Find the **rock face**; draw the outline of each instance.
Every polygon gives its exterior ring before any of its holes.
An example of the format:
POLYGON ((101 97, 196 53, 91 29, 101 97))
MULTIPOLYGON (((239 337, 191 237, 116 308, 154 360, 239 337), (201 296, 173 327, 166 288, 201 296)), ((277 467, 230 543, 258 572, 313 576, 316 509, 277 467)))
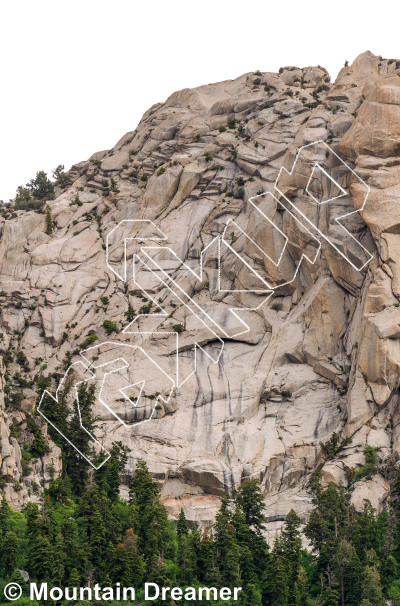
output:
POLYGON ((19 508, 28 501, 39 502, 44 485, 47 486, 52 477, 57 477, 61 471, 61 453, 59 448, 51 442, 47 435, 47 424, 39 417, 35 422, 35 426, 40 427, 44 437, 48 440, 50 446, 49 452, 44 454, 40 459, 35 459, 29 464, 24 464, 22 451, 24 445, 32 444, 34 437, 32 430, 32 425, 28 425, 27 421, 34 411, 36 396, 32 391, 25 399, 21 401, 17 410, 6 410, 4 399, 4 380, 2 374, 0 380, 0 439, 1 449, 0 453, 1 485, 2 493, 13 508, 19 508))
MULTIPOLYGON (((378 447, 381 458, 400 455, 400 419, 398 405, 400 350, 400 182, 400 62, 384 60, 366 52, 342 70, 333 85, 323 67, 283 67, 278 74, 257 72, 229 81, 176 92, 164 103, 149 108, 136 130, 127 134, 110 150, 100 152, 71 168, 72 185, 49 203, 56 228, 52 235, 46 235, 44 214, 19 211, 0 220, 1 351, 8 360, 6 382, 15 393, 22 351, 32 377, 39 372, 61 377, 69 351, 75 361, 90 330, 99 341, 139 345, 168 372, 175 366, 176 333, 179 337, 180 372, 190 378, 152 409, 148 389, 143 410, 130 417, 126 400, 117 414, 130 421, 125 428, 98 400, 96 410, 103 422, 96 435, 106 448, 118 439, 130 447, 129 470, 143 457, 160 483, 162 495, 173 518, 183 506, 188 519, 211 525, 223 491, 233 489, 245 478, 259 478, 264 492, 271 536, 292 507, 305 519, 311 506, 307 485, 311 474, 319 467, 324 482, 347 482, 350 472, 364 463, 364 445, 378 447), (140 246, 154 245, 154 235, 145 231, 150 227, 167 238, 159 261, 152 252, 132 282, 132 256, 140 246), (200 320, 186 307, 187 299, 177 299, 148 267, 156 263, 161 277, 164 270, 205 313, 200 320), (335 432, 347 438, 346 445, 329 461, 321 447, 335 432), (145 317, 159 303, 168 312, 163 318, 145 317), (106 319, 118 325, 110 338, 102 324, 106 319), (212 249, 216 237, 224 248, 222 258, 212 249), (194 343, 202 346, 197 351, 196 372, 192 374, 194 343), (128 275, 123 278, 125 238, 128 275), (221 357, 214 355, 222 337, 224 341, 221 357), (337 218, 347 215, 345 233, 337 218), (203 261, 202 279, 193 277, 203 261), (250 329, 240 332, 241 317, 250 329), (295 159, 305 145, 306 156, 295 159), (245 310, 233 316, 231 307, 245 310), (215 331, 216 321, 225 331, 215 331)), ((18 407, 3 407, 1 468, 5 495, 14 503, 29 499, 30 476, 22 476, 20 458, 21 434, 12 427, 22 427, 35 406, 32 391, 18 407)), ((388 485, 377 475, 358 484, 352 500, 360 508, 368 497, 378 509, 384 505, 388 485)), ((50 478, 44 467, 52 462, 58 474, 61 454, 53 444, 48 455, 34 464, 32 481, 41 486, 50 478)), ((92 369, 118 356, 101 346, 91 352, 92 369)), ((137 373, 147 362, 135 361, 125 377, 126 387, 138 381, 137 373)), ((156 394, 168 389, 147 369, 143 376, 156 394)))

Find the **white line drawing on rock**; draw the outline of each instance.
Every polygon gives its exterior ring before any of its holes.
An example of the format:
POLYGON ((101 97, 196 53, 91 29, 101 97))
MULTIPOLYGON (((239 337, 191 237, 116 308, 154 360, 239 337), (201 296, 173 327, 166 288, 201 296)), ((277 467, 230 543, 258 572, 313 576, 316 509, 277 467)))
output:
MULTIPOLYGON (((358 214, 364 210, 367 199, 370 192, 370 187, 349 167, 331 147, 322 140, 319 140, 312 143, 302 146, 297 153, 291 171, 289 171, 282 166, 279 172, 275 184, 275 189, 285 200, 291 207, 295 215, 298 213, 308 224, 311 228, 316 230, 318 234, 334 248, 356 271, 360 271, 372 260, 373 256, 346 228, 341 221, 353 215, 358 214), (297 165, 303 151, 318 144, 326 147, 326 151, 333 154, 352 174, 366 189, 365 196, 361 208, 342 215, 334 220, 343 229, 347 236, 351 238, 364 252, 367 258, 364 264, 358 267, 354 264, 348 256, 344 254, 336 244, 325 234, 297 207, 293 203, 280 188, 279 183, 283 175, 290 176, 294 175, 296 171, 297 165)), ((309 187, 312 177, 317 167, 343 192, 340 196, 336 196, 327 200, 324 203, 328 202, 346 195, 346 193, 340 185, 321 167, 319 163, 315 163, 311 170, 306 189, 310 196, 309 187)), ((311 197, 319 204, 318 200, 313 196, 311 197)))
POLYGON ((65 373, 58 386, 56 391, 56 395, 54 396, 47 390, 44 391, 37 407, 37 410, 42 417, 69 443, 94 469, 98 469, 109 459, 111 455, 99 441, 83 426, 82 421, 78 393, 78 386, 87 381, 95 378, 95 376, 87 366, 80 361, 77 361, 70 365, 65 373), (74 400, 78 414, 81 428, 89 437, 92 443, 96 445, 100 453, 104 453, 104 458, 97 462, 93 459, 89 458, 87 454, 83 453, 55 424, 54 422, 49 419, 45 413, 41 410, 46 396, 50 397, 53 401, 58 403, 59 401, 60 394, 67 380, 68 376, 73 374, 77 367, 84 372, 82 374, 89 374, 89 378, 85 378, 75 382, 73 386, 75 394, 74 400))
MULTIPOLYGON (((265 221, 280 234, 284 241, 278 260, 274 261, 235 220, 229 219, 221 236, 217 236, 200 251, 199 268, 197 272, 181 259, 171 247, 165 245, 168 238, 153 221, 142 219, 123 219, 106 235, 106 265, 118 279, 126 283, 132 280, 136 287, 154 304, 158 311, 145 314, 138 314, 121 332, 126 335, 176 335, 175 356, 175 371, 173 375, 169 374, 140 346, 120 342, 106 341, 80 352, 82 361, 71 364, 60 382, 54 398, 47 390, 43 393, 37 410, 91 466, 98 470, 111 454, 81 425, 93 442, 107 457, 98 464, 81 452, 48 418, 41 409, 44 398, 46 394, 56 401, 68 375, 78 366, 85 372, 89 373, 89 378, 74 384, 76 403, 81 421, 77 385, 85 381, 96 379, 100 370, 117 365, 117 367, 103 374, 98 398, 100 402, 126 429, 151 420, 158 401, 168 402, 175 388, 180 387, 197 371, 197 349, 201 349, 213 363, 218 363, 224 349, 224 338, 233 338, 250 331, 250 327, 240 316, 241 311, 258 311, 278 289, 293 282, 296 278, 304 258, 312 265, 316 262, 322 246, 319 236, 335 249, 356 271, 362 271, 374 256, 345 228, 341 221, 363 210, 370 190, 369 186, 349 167, 331 147, 321 140, 299 147, 291 171, 281 166, 274 187, 276 194, 268 192, 249 198, 249 203, 260 216, 260 220, 265 221), (367 189, 361 208, 344 214, 334 219, 340 227, 364 252, 368 260, 359 267, 325 234, 301 211, 285 193, 282 184, 283 178, 295 176, 298 165, 304 151, 321 144, 367 189), (109 345, 127 351, 138 350, 164 376, 170 388, 166 396, 158 394, 149 417, 129 424, 113 407, 105 394, 106 382, 119 371, 128 369, 130 364, 121 354, 107 362, 95 365, 89 354, 109 345), (276 267, 280 266, 289 241, 288 236, 259 208, 257 201, 270 195, 278 208, 288 213, 316 245, 313 256, 303 251, 290 280, 275 286, 267 281, 232 245, 227 239, 228 229, 233 227, 276 267), (159 284, 208 330, 213 340, 219 344, 216 354, 208 351, 199 343, 193 342, 193 370, 183 379, 180 374, 179 357, 180 350, 179 336, 177 332, 140 329, 138 323, 142 318, 165 319, 169 315, 147 291, 139 279, 138 267, 143 268, 158 280, 159 284), (157 256, 169 253, 181 270, 202 283, 204 276, 204 264, 207 253, 216 248, 218 276, 218 291, 225 293, 235 293, 244 292, 265 295, 257 307, 230 307, 229 310, 239 322, 241 328, 236 332, 231 332, 189 295, 181 284, 162 265, 157 256), (265 288, 257 289, 222 289, 221 273, 222 253, 223 248, 243 263, 256 277, 265 288), (110 247, 115 243, 120 243, 118 232, 129 231, 122 238, 123 250, 123 271, 117 270, 110 256, 110 247), (129 272, 128 243, 137 241, 137 249, 131 256, 132 268, 129 272), (140 234, 140 227, 145 232, 140 234), (150 241, 152 245, 145 245, 150 241)), ((309 166, 308 178, 304 190, 314 203, 321 206, 347 195, 345 190, 317 161, 309 166), (314 196, 311 187, 318 171, 334 184, 340 194, 322 201, 314 196)), ((145 393, 146 380, 138 378, 124 386, 115 388, 115 394, 122 395, 133 408, 137 408, 145 393), (128 394, 128 389, 136 387, 139 393, 134 401, 128 394)))

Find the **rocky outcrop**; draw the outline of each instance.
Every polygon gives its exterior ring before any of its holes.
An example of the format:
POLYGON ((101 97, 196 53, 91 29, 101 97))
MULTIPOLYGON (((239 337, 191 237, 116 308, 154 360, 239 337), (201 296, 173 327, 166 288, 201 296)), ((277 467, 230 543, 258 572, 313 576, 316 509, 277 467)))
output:
MULTIPOLYGON (((96 411, 103 420, 97 436, 106 447, 118 439, 130 447, 129 470, 143 457, 161 486, 162 495, 173 518, 183 506, 188 518, 205 525, 211 524, 223 491, 233 489, 244 478, 259 478, 266 498, 269 531, 273 535, 292 506, 305 519, 311 507, 307 484, 314 469, 321 469, 323 482, 345 482, 364 461, 364 445, 378 447, 380 456, 398 459, 400 446, 398 399, 400 351, 399 210, 399 62, 384 60, 366 52, 342 70, 333 85, 323 67, 284 67, 278 74, 257 72, 228 81, 174 93, 168 100, 149 109, 135 131, 127 133, 111 150, 100 152, 71 168, 72 185, 49 203, 56 230, 46 236, 44 216, 35 212, 9 211, 0 221, 1 349, 7 360, 8 381, 13 390, 20 365, 17 352, 24 353, 29 377, 39 373, 53 377, 53 392, 68 360, 77 359, 85 337, 93 330, 99 342, 110 340, 102 323, 107 319, 118 327, 112 341, 139 343, 169 369, 174 360, 175 326, 181 327, 182 372, 190 370, 194 342, 202 344, 197 357, 197 372, 164 403, 159 403, 151 420, 127 429, 98 401, 96 411), (230 334, 218 363, 209 358, 216 345, 203 323, 196 324, 187 309, 166 298, 153 274, 142 269, 144 294, 134 282, 116 277, 124 261, 124 247, 115 238, 108 242, 107 234, 127 218, 154 222, 178 257, 164 256, 162 261, 194 301, 225 326, 230 334), (127 331, 129 309, 148 314, 149 295, 166 305, 168 319, 151 324, 164 334, 139 336, 127 331), (202 251, 218 236, 223 236, 226 248, 220 277, 211 247, 204 256, 204 278, 197 282, 180 261, 197 271, 202 251), (347 440, 340 451, 329 461, 322 447, 335 432, 347 440), (229 314, 232 307, 247 310, 239 313, 251 330, 238 335, 239 318, 229 314), (300 149, 309 143, 308 156, 290 173, 300 149), (318 160, 320 168, 310 181, 307 165, 318 160), (350 239, 336 219, 346 214, 350 239), (260 283, 274 288, 273 296, 260 294, 260 283), (303 210, 313 227, 299 216, 303 210), (336 188, 346 187, 345 198, 336 188)), ((2 432, 2 474, 19 469, 20 440, 11 438, 6 423, 23 425, 23 413, 11 403, 2 432)), ((368 497, 378 509, 384 505, 388 485, 379 475, 356 485, 352 499, 358 509, 368 497)), ((29 480, 13 473, 22 491, 6 481, 3 491, 14 502, 28 499, 29 480)), ((51 459, 59 470, 59 452, 53 445, 48 456, 34 464, 45 470, 51 459)), ((127 260, 137 244, 127 239, 127 260)), ((148 321, 142 317, 137 324, 144 333, 148 321)))
POLYGON ((8 378, 2 366, 0 366, 0 484, 2 493, 13 508, 19 509, 29 501, 39 502, 44 487, 48 487, 49 483, 53 477, 57 477, 61 472, 61 453, 59 448, 54 445, 48 436, 48 426, 42 419, 35 416, 34 426, 40 429, 49 445, 49 451, 40 458, 28 462, 24 456, 24 449, 33 442, 34 436, 32 429, 32 424, 28 425, 27 419, 31 419, 35 412, 35 406, 36 394, 31 391, 25 390, 25 398, 19 402, 18 408, 9 408, 5 405, 4 386, 8 378))

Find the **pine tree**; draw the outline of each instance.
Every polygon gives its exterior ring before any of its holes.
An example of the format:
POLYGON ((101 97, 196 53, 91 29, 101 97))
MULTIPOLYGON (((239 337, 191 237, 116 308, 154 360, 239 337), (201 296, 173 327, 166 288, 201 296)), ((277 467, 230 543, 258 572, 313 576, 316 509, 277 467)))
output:
POLYGON ((153 481, 146 464, 144 461, 138 461, 134 475, 130 483, 129 495, 134 519, 134 529, 139 538, 139 549, 145 556, 147 578, 162 578, 164 558, 174 558, 175 550, 172 527, 168 520, 167 512, 160 499, 159 491, 157 483, 153 481))
POLYGON ((268 560, 268 546, 262 535, 266 518, 264 514, 265 505, 259 484, 256 480, 249 481, 245 480, 241 485, 238 490, 234 491, 234 499, 235 509, 232 521, 236 531, 236 539, 239 547, 240 555, 239 561, 241 578, 248 584, 253 584, 263 577, 268 560))
POLYGON ((273 551, 262 580, 262 593, 263 603, 269 606, 288 606, 288 579, 286 562, 280 554, 281 550, 278 539, 275 543, 273 551))
POLYGON ((61 483, 54 480, 39 507, 30 502, 20 514, 13 514, 3 498, 0 508, 0 549, 0 566, 2 575, 19 583, 20 575, 16 567, 22 564, 36 582, 46 581, 54 585, 77 586, 99 582, 104 586, 117 583, 138 586, 145 580, 167 585, 243 586, 238 603, 243 606, 308 606, 315 603, 324 606, 384 606, 388 598, 393 606, 400 606, 400 574, 395 541, 387 538, 388 532, 396 533, 397 495, 393 487, 389 513, 377 517, 369 503, 359 513, 349 503, 349 495, 344 488, 331 486, 324 490, 314 481, 314 507, 306 528, 313 547, 313 554, 302 549, 299 517, 291 510, 271 553, 263 536, 264 513, 258 484, 253 482, 222 498, 215 526, 201 533, 195 526, 190 531, 182 509, 176 526, 169 520, 156 482, 152 479, 145 463, 139 462, 130 485, 130 505, 119 496, 119 478, 126 452, 117 447, 112 465, 101 473, 87 473, 82 495, 66 496, 61 483))
MULTIPOLYGON (((349 505, 349 497, 342 486, 338 487, 331 483, 326 490, 322 490, 319 476, 317 473, 312 485, 313 500, 314 508, 304 529, 305 535, 309 538, 313 548, 318 553, 324 554, 327 559, 331 559, 339 541, 348 538, 348 522, 351 516, 349 505)), ((321 562, 322 567, 325 562, 321 562)))
POLYGON ((31 576, 41 581, 50 581, 52 577, 54 559, 53 548, 47 536, 43 536, 42 534, 38 534, 38 535, 31 537, 29 544, 28 561, 28 569, 31 576))
MULTIPOLYGON (((50 422, 48 428, 49 434, 52 439, 61 449, 64 453, 64 448, 65 440, 59 432, 68 437, 68 414, 69 410, 68 405, 68 396, 72 388, 73 376, 68 376, 66 382, 58 394, 58 399, 56 402, 48 393, 44 393, 41 405, 41 409, 43 413, 50 422), (58 432, 52 425, 53 423, 59 430, 58 432)), ((45 376, 43 387, 50 388, 49 382, 45 376)))
POLYGON ((339 594, 336 590, 328 588, 328 589, 324 597, 324 599, 322 603, 322 606, 340 606, 340 601, 339 594))
POLYGON ((190 584, 196 577, 197 570, 196 561, 196 555, 193 544, 192 538, 190 537, 187 522, 183 508, 181 508, 177 524, 178 548, 179 579, 182 584, 190 584))
POLYGON ((24 510, 25 517, 27 522, 26 531, 26 535, 29 540, 34 537, 40 532, 41 528, 41 524, 38 505, 33 503, 28 503, 24 510))
POLYGON ((41 430, 37 429, 35 432, 34 440, 30 446, 30 453, 33 458, 39 458, 43 456, 49 452, 49 446, 41 430))
POLYGON ((59 165, 53 170, 52 174, 54 181, 55 179, 55 184, 60 186, 62 189, 66 189, 70 184, 71 183, 71 179, 69 175, 64 172, 64 165, 59 165))
POLYGON ((61 524, 61 530, 65 552, 65 559, 64 563, 65 571, 65 577, 68 578, 72 573, 73 569, 76 569, 79 564, 83 564, 80 560, 80 549, 77 524, 73 518, 66 513, 61 524))
POLYGON ((46 235, 51 235, 53 232, 55 227, 53 219, 49 205, 46 205, 45 210, 46 231, 46 235))
POLYGON ((178 556, 177 563, 179 567, 179 582, 184 585, 189 585, 194 582, 197 576, 196 558, 192 540, 188 534, 183 534, 178 537, 178 556))
POLYGON ((296 589, 297 599, 296 606, 311 606, 311 599, 309 593, 309 584, 306 571, 303 566, 300 566, 298 572, 296 584, 296 589))
POLYGON ((148 469, 147 465, 144 461, 140 460, 137 463, 134 474, 131 480, 129 488, 129 493, 130 503, 135 503, 139 510, 144 509, 149 502, 151 501, 153 496, 159 492, 157 483, 153 481, 148 469))
POLYGON ((296 606, 298 601, 297 594, 297 581, 300 563, 300 554, 302 546, 299 529, 302 521, 292 509, 286 517, 285 524, 281 534, 281 554, 287 566, 288 588, 288 606, 296 606))
POLYGON ((343 606, 358 606, 361 595, 362 567, 354 546, 348 540, 342 540, 339 543, 332 559, 332 568, 334 576, 337 580, 339 592, 341 597, 341 602, 343 606))
POLYGON ((239 580, 239 561, 240 557, 239 548, 236 538, 236 531, 232 522, 231 499, 228 495, 223 495, 221 501, 221 505, 218 513, 216 517, 215 529, 216 537, 217 563, 220 571, 221 579, 221 583, 227 586, 233 586, 238 584, 239 580))
POLYGON ((191 544, 191 549, 193 556, 193 566, 195 577, 199 582, 204 582, 207 577, 209 566, 208 553, 206 557, 206 552, 205 543, 202 539, 202 535, 198 528, 194 526, 191 531, 189 535, 189 539, 191 544))
POLYGON ((75 405, 73 409, 73 413, 67 425, 66 434, 67 437, 75 447, 74 448, 64 440, 63 448, 65 467, 65 471, 69 475, 74 492, 79 495, 83 493, 88 475, 88 468, 87 461, 77 452, 76 448, 84 455, 90 456, 94 454, 92 450, 90 437, 87 432, 93 433, 95 427, 96 421, 93 416, 92 410, 95 402, 95 385, 83 383, 78 387, 78 396, 79 408, 75 405))
POLYGON ((361 560, 363 561, 365 552, 370 549, 374 549, 376 551, 378 548, 378 544, 377 521, 374 509, 369 501, 365 499, 364 504, 364 508, 361 515, 356 516, 356 523, 352 525, 351 532, 351 540, 354 545, 361 560))
POLYGON ((68 581, 68 587, 79 587, 81 583, 81 576, 78 571, 77 568, 73 568, 69 576, 68 581))
POLYGON ((35 178, 31 180, 27 186, 33 198, 38 200, 42 200, 49 199, 54 193, 54 186, 51 182, 47 177, 47 174, 43 171, 38 171, 35 178))
POLYGON ((100 578, 107 562, 108 554, 108 546, 120 529, 116 514, 104 492, 100 491, 96 483, 91 482, 83 493, 75 512, 75 518, 79 521, 80 533, 80 546, 82 559, 86 559, 90 570, 96 579, 100 578))
POLYGON ((72 490, 70 476, 64 471, 60 477, 51 480, 50 485, 48 491, 51 497, 52 501, 60 504, 67 505, 71 499, 72 495, 72 490))
POLYGON ((173 528, 168 520, 167 510, 162 503, 158 494, 152 496, 150 503, 143 509, 143 516, 142 539, 144 542, 144 552, 146 563, 146 572, 148 578, 157 578, 162 581, 164 573, 164 559, 172 559, 175 555, 175 545, 173 535, 173 528))
POLYGON ((4 573, 4 576, 9 577, 16 567, 19 555, 20 542, 16 534, 12 531, 7 531, 4 536, 2 543, 2 550, 0 562, 1 562, 1 567, 4 573))
POLYGON ((115 584, 118 580, 124 586, 137 586, 141 584, 143 578, 144 568, 144 563, 141 557, 138 553, 137 545, 138 537, 134 534, 132 529, 127 529, 122 543, 118 544, 113 554, 110 569, 110 577, 115 584))
POLYGON ((380 580, 379 574, 375 567, 370 566, 366 566, 364 570, 362 592, 361 596, 363 600, 369 601, 372 606, 385 606, 386 602, 383 596, 380 580))
POLYGON ((53 564, 51 578, 53 583, 60 587, 63 583, 65 578, 65 568, 66 554, 65 547, 62 534, 58 533, 53 552, 53 564))
POLYGON ((96 481, 102 491, 103 490, 111 501, 116 502, 119 497, 120 475, 125 472, 125 469, 128 457, 129 448, 118 441, 114 443, 110 451, 110 458, 96 473, 96 481))
POLYGON ((94 508, 91 518, 89 528, 88 526, 89 534, 90 558, 94 570, 101 571, 105 560, 105 552, 107 544, 107 535, 100 509, 94 508))
POLYGON ((128 527, 131 527, 136 534, 139 534, 141 526, 139 511, 137 506, 135 502, 131 502, 128 506, 129 507, 128 512, 128 518, 127 523, 128 527))
POLYGON ((206 528, 203 534, 200 544, 200 550, 198 550, 195 541, 193 543, 198 559, 198 580, 208 586, 217 586, 221 585, 221 575, 218 565, 216 540, 215 542, 212 529, 206 528))
POLYGON ((392 532, 393 546, 393 555, 396 559, 399 564, 400 562, 400 470, 396 470, 396 474, 395 479, 392 485, 391 494, 391 507, 393 518, 393 528, 392 532))
POLYGON ((387 557, 383 557, 380 562, 379 571, 383 588, 387 591, 391 584, 396 578, 398 575, 398 571, 399 567, 397 561, 392 555, 388 555, 387 557))
POLYGON ((235 492, 233 496, 237 507, 244 516, 247 525, 254 528, 257 533, 261 533, 264 529, 264 522, 267 520, 264 513, 265 509, 265 503, 264 498, 261 492, 259 482, 256 480, 245 480, 235 492))
POLYGON ((187 522, 185 514, 183 508, 181 508, 178 520, 177 527, 177 532, 178 536, 187 535, 188 535, 189 531, 188 530, 187 522))
POLYGON ((61 448, 63 457, 63 477, 68 476, 70 480, 70 484, 75 495, 81 495, 87 481, 89 468, 86 460, 77 450, 85 456, 96 458, 92 447, 92 443, 89 433, 93 434, 97 420, 93 416, 92 410, 95 402, 95 384, 81 383, 78 388, 78 400, 77 402, 74 387, 75 373, 71 372, 68 376, 63 387, 58 394, 58 400, 54 401, 50 396, 45 395, 42 404, 42 411, 51 422, 60 430, 56 431, 50 424, 49 433, 54 442, 61 448), (59 431, 72 443, 74 447, 60 435, 59 431))
POLYGON ((9 517, 10 509, 6 500, 4 496, 3 496, 0 507, 0 530, 3 534, 4 535, 9 529, 9 517))
POLYGON ((55 515, 54 508, 49 495, 45 493, 42 502, 40 510, 40 518, 39 522, 40 526, 40 530, 44 535, 48 536, 52 543, 54 544, 56 536, 56 532, 55 515))
POLYGON ((247 584, 242 590, 239 595, 240 595, 238 603, 241 606, 262 606, 262 601, 261 592, 257 589, 255 584, 247 584))
POLYGON ((18 583, 20 586, 22 590, 22 596, 28 596, 29 594, 29 586, 18 569, 15 569, 12 574, 10 578, 7 580, 11 583, 18 583))
POLYGON ((256 582, 257 577, 261 577, 264 571, 267 560, 267 552, 261 553, 258 547, 261 542, 265 547, 265 541, 249 527, 243 514, 240 510, 236 509, 232 518, 232 523, 235 529, 236 540, 239 550, 239 560, 240 576, 244 583, 251 584, 256 582), (263 566, 261 570, 259 565, 262 562, 263 566))

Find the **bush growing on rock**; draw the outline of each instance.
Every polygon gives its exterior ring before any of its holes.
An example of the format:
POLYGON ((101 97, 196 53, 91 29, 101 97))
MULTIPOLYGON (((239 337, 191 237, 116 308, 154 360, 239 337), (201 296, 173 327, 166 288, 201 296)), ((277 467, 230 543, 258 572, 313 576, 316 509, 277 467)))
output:
POLYGON ((45 216, 46 224, 46 233, 47 235, 51 235, 53 233, 54 229, 54 224, 50 208, 47 204, 46 206, 46 218, 45 216))
POLYGON ((14 208, 16 210, 42 210, 44 206, 45 201, 51 199, 54 194, 54 184, 48 179, 47 174, 43 171, 38 171, 35 178, 30 180, 25 186, 18 186, 16 194, 14 208))
POLYGON ((103 326, 108 334, 110 334, 117 331, 117 327, 116 323, 109 320, 105 320, 103 323, 103 326))
POLYGON ((97 335, 93 332, 89 332, 83 343, 84 348, 85 347, 88 346, 98 340, 98 339, 97 335))
POLYGON ((17 210, 39 210, 43 208, 43 201, 35 200, 32 198, 29 189, 25 187, 19 186, 16 193, 14 209, 17 210))
POLYGON ((54 170, 52 174, 55 181, 55 184, 65 189, 70 185, 71 181, 70 177, 64 171, 64 164, 63 166, 62 164, 57 166, 54 170))

